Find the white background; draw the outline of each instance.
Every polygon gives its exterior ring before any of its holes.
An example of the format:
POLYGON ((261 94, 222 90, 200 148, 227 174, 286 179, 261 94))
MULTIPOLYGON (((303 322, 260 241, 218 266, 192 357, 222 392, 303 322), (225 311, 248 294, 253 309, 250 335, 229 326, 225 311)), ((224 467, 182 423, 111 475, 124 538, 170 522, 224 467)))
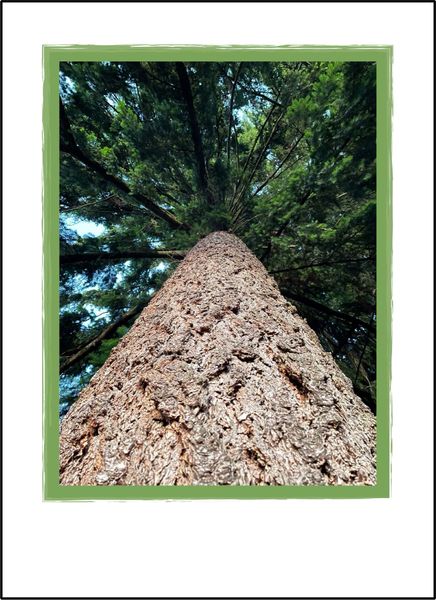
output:
POLYGON ((431 595, 432 400, 431 285, 432 227, 432 3, 256 3, 252 4, 226 3, 138 3, 6 3, 4 7, 4 145, 4 251, 5 329, 4 390, 5 596, 143 596, 229 596, 414 597, 431 595), (394 44, 394 232, 393 480, 392 499, 338 500, 142 502, 42 502, 41 297, 41 168, 42 44, 331 44, 394 44))

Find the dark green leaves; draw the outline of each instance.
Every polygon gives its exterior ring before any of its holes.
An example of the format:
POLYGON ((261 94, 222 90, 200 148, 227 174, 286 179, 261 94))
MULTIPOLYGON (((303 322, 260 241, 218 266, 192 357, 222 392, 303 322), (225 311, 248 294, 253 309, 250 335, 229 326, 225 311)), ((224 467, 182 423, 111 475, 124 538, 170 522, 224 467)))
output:
MULTIPOLYGON (((239 235, 274 274, 284 294, 292 300, 314 328, 326 348, 331 350, 364 399, 372 406, 375 396, 375 337, 373 332, 375 297, 375 66, 370 63, 61 63, 60 95, 65 114, 61 124, 61 181, 60 212, 61 255, 92 255, 90 261, 61 264, 61 352, 65 357, 141 301, 146 302, 178 264, 171 257, 153 258, 152 250, 187 250, 210 231, 226 229, 239 235), (101 251, 121 258, 105 262, 94 257, 101 251)), ((102 363, 125 329, 120 328, 65 374, 62 387, 69 399, 102 363)))

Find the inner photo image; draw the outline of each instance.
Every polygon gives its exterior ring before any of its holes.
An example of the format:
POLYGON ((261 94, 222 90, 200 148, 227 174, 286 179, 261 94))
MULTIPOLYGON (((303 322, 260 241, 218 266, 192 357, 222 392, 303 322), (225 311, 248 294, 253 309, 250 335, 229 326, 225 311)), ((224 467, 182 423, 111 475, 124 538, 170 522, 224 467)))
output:
POLYGON ((59 350, 60 485, 72 486, 373 486, 376 482, 376 66, 370 62, 76 62, 60 62, 59 84, 60 120, 60 187, 59 210, 60 275, 59 350))

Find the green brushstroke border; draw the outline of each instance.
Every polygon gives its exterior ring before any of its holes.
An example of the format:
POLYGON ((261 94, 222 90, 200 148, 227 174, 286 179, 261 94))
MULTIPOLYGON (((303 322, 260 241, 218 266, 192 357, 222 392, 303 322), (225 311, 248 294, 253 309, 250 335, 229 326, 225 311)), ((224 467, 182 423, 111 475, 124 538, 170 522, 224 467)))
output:
POLYGON ((390 492, 390 409, 391 335, 392 189, 391 140, 392 97, 391 88, 392 46, 353 46, 349 47, 321 46, 268 46, 264 47, 232 46, 93 46, 43 46, 44 89, 43 116, 43 237, 44 259, 43 304, 44 308, 43 321, 44 470, 43 485, 44 500, 138 499, 251 499, 322 498, 387 498, 390 492), (59 431, 58 412, 59 390, 59 234, 58 230, 59 210, 59 105, 58 101, 59 63, 63 61, 99 61, 103 60, 118 61, 362 61, 376 62, 377 69, 377 302, 377 484, 373 486, 116 486, 59 486, 59 431))

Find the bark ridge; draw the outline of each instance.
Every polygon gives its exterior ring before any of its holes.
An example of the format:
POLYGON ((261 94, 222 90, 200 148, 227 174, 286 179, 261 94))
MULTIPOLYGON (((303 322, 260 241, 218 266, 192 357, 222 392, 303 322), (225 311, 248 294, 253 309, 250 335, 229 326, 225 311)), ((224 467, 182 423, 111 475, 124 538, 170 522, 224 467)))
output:
POLYGON ((316 335, 291 304, 284 299, 261 263, 235 235, 216 231, 200 241, 190 252, 141 314, 82 393, 62 422, 60 441, 60 482, 67 485, 370 485, 376 483, 375 450, 376 431, 374 415, 353 392, 351 383, 321 346, 316 335))

